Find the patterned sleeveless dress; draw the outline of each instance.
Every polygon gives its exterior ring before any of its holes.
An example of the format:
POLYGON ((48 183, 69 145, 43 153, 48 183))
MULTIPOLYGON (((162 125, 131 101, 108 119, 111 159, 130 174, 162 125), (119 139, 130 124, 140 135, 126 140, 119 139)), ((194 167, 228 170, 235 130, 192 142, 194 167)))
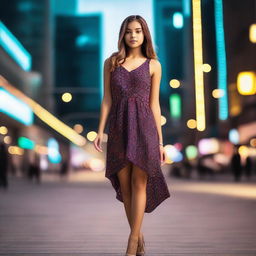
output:
POLYGON ((110 83, 112 98, 112 103, 109 115, 109 124, 106 159, 106 169, 105 176, 110 180, 112 185, 116 192, 116 199, 123 202, 120 184, 117 173, 129 163, 129 161, 136 165, 147 173, 146 202, 145 212, 150 213, 162 202, 170 196, 169 190, 161 169, 161 165, 158 133, 153 113, 149 104, 151 85, 151 79, 149 67, 150 59, 148 59, 134 70, 129 71, 122 66, 117 67, 111 74, 110 83))

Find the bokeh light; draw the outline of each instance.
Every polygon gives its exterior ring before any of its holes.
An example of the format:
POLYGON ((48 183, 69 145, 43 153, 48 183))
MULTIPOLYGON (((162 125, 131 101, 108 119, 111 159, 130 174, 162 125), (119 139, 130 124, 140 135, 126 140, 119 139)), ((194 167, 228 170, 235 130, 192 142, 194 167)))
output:
POLYGON ((249 148, 247 146, 243 145, 239 147, 238 150, 239 154, 243 157, 245 158, 246 157, 249 155, 249 148))
POLYGON ((5 135, 8 133, 8 130, 6 126, 1 126, 0 129, 0 134, 5 135))
POLYGON ((220 89, 214 89, 212 92, 212 96, 217 99, 218 98, 220 98, 224 96, 225 92, 224 90, 220 89))
POLYGON ((178 162, 182 161, 183 157, 182 153, 175 147, 172 145, 168 144, 164 146, 165 151, 168 159, 174 162, 178 162))
POLYGON ((177 29, 181 29, 183 26, 183 17, 182 13, 178 12, 175 12, 173 15, 173 26, 177 29))
POLYGON ((182 143, 178 142, 174 144, 174 146, 177 150, 181 151, 183 147, 182 143))
POLYGON ((256 24, 255 23, 251 25, 249 31, 249 38, 252 43, 256 43, 256 24))
POLYGON ((91 131, 87 133, 87 139, 90 141, 94 141, 97 135, 98 134, 94 131, 91 131))
POLYGON ((200 154, 204 155, 207 154, 213 154, 218 152, 220 147, 219 148, 219 143, 217 139, 215 138, 204 138, 206 139, 201 139, 198 144, 198 147, 200 154))
POLYGON ((83 132, 83 126, 80 124, 76 124, 74 125, 74 129, 78 134, 79 132, 79 134, 83 132))
POLYGON ((162 114, 161 116, 161 126, 165 125, 166 123, 166 119, 162 114))
POLYGON ((195 119, 189 119, 187 122, 187 127, 191 129, 195 129, 196 127, 196 123, 197 123, 195 119))
POLYGON ((62 95, 62 100, 65 102, 70 102, 72 99, 72 94, 67 92, 63 94, 62 95))
POLYGON ((8 152, 13 155, 23 155, 24 153, 24 149, 21 148, 17 146, 9 146, 8 148, 8 152))
POLYGON ((256 147, 256 138, 254 138, 250 140, 250 144, 252 147, 256 147))
POLYGON ((169 84, 172 88, 176 88, 180 87, 180 81, 176 79, 171 79, 173 80, 170 80, 169 84))
POLYGON ((194 145, 188 145, 185 149, 185 153, 187 158, 191 160, 196 158, 198 154, 198 151, 196 146, 194 145))
POLYGON ((10 144, 12 141, 11 137, 7 135, 8 136, 5 136, 3 141, 4 141, 5 144, 10 144))
POLYGON ((238 144, 239 142, 239 133, 237 129, 231 129, 229 132, 229 141, 233 143, 234 144, 238 144))
POLYGON ((208 64, 203 64, 203 71, 206 72, 206 73, 211 71, 211 66, 208 64))
POLYGON ((238 74, 237 81, 237 86, 238 92, 242 95, 251 95, 256 94, 256 76, 255 72, 251 71, 246 71, 248 72, 241 72, 238 74))

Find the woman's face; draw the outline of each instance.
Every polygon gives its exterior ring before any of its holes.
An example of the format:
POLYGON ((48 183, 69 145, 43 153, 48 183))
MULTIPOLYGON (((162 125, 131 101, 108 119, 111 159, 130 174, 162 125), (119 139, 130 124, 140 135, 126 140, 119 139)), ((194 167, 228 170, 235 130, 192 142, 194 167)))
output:
POLYGON ((126 45, 127 45, 131 48, 135 48, 141 46, 144 40, 144 36, 143 31, 141 25, 138 21, 133 21, 129 23, 126 29, 125 36, 125 41, 126 45))

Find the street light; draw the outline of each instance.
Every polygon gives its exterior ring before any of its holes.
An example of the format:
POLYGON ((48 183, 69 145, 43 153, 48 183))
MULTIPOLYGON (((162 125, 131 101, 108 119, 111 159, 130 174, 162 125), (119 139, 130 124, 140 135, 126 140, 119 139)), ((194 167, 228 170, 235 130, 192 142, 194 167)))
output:
POLYGON ((256 75, 254 71, 244 71, 246 72, 241 72, 238 74, 237 81, 237 86, 238 92, 242 95, 252 95, 256 94, 256 75))

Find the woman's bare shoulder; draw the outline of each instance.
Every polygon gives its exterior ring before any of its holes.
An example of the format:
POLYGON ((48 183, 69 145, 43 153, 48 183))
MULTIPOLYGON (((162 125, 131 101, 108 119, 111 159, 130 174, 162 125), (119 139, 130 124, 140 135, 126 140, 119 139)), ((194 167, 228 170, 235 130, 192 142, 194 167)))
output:
POLYGON ((107 57, 104 62, 105 65, 109 65, 111 61, 111 57, 107 57))
POLYGON ((109 71, 111 66, 111 57, 107 57, 104 62, 104 68, 109 71))
POLYGON ((159 60, 157 59, 150 59, 150 64, 151 62, 152 66, 157 66, 155 67, 159 66, 157 67, 161 66, 161 64, 159 60))
POLYGON ((157 59, 150 59, 150 65, 151 75, 155 74, 154 73, 159 71, 160 69, 161 71, 161 64, 159 60, 157 59))

